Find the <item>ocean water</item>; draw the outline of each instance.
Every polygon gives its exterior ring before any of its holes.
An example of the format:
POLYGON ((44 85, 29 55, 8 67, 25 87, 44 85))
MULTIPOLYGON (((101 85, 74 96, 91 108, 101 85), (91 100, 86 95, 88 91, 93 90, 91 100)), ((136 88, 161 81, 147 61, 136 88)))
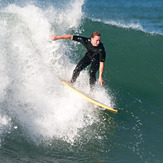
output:
MULTIPOLYGON (((22 162, 42 162, 67 163, 71 162, 96 163, 159 163, 163 162, 163 143, 162 139, 163 133, 163 117, 162 113, 163 105, 163 10, 163 0, 125 0, 121 1, 107 0, 95 1, 87 0, 62 0, 58 1, 52 0, 45 1, 37 0, 0 0, 0 84, 0 162, 13 162, 17 163, 22 162), (107 55, 104 74, 105 86, 101 88, 97 82, 94 93, 94 98, 118 110, 118 115, 105 110, 101 109, 89 103, 66 88, 59 82, 58 77, 70 79, 74 68, 78 60, 81 58, 85 51, 84 47, 81 45, 69 40, 63 40, 53 41, 49 40, 49 35, 54 34, 58 35, 67 34, 78 34, 83 36, 90 37, 91 33, 97 30, 101 31, 102 37, 102 41, 105 47, 107 55)), ((87 93, 89 92, 89 76, 87 68, 80 75, 74 86, 87 93)))

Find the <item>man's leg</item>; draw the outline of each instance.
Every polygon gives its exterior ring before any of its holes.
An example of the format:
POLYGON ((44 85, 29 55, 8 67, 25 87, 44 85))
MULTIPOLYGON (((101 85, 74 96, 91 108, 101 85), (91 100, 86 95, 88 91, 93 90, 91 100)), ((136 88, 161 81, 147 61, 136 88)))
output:
POLYGON ((92 90, 94 86, 96 81, 96 72, 98 71, 99 67, 99 62, 95 60, 95 61, 92 62, 89 73, 90 73, 90 86, 92 90))
POLYGON ((71 82, 74 83, 82 70, 90 64, 90 60, 88 56, 86 54, 79 62, 75 68, 73 72, 73 73, 72 77, 71 82))

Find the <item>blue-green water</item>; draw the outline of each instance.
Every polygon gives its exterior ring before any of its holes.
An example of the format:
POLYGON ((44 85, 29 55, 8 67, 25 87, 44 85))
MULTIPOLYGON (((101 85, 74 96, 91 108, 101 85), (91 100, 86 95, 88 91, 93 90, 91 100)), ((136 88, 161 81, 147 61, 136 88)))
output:
MULTIPOLYGON (((151 0, 131 1, 133 0, 115 1, 111 0, 91 1, 76 0, 72 1, 29 1, 0 1, 0 38, 1 42, 0 47, 0 112, 0 162, 48 162, 61 163, 74 162, 99 163, 103 162, 120 163, 140 162, 153 163, 161 163, 163 160, 162 151, 163 142, 162 140, 163 130, 162 126, 163 122, 162 112, 163 106, 163 55, 163 13, 161 12, 163 8, 163 2, 160 0, 151 0), (49 34, 55 34, 59 35, 66 34, 78 34, 89 37, 92 32, 97 30, 101 31, 102 35, 102 41, 105 47, 107 55, 104 75, 105 87, 101 88, 97 83, 94 94, 94 98, 114 108, 119 110, 119 114, 110 113, 106 110, 102 110, 82 99, 71 92, 62 85, 58 80, 58 76, 69 79, 76 64, 86 50, 81 45, 69 40, 59 40, 52 43, 49 39, 49 34)), ((89 93, 88 71, 84 70, 80 75, 75 86, 79 89, 89 93)))

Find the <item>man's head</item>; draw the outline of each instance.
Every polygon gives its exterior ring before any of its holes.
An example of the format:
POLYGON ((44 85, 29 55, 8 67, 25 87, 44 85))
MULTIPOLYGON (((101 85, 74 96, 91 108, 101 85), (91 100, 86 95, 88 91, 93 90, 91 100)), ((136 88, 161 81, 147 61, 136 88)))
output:
POLYGON ((97 47, 100 43, 101 39, 101 35, 99 31, 95 31, 97 32, 93 32, 91 35, 91 41, 92 45, 97 47))

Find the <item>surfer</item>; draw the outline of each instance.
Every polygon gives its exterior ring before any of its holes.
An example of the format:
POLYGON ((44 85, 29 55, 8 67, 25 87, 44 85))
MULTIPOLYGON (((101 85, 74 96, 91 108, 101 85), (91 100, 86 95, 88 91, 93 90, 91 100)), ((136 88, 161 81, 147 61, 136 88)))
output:
POLYGON ((84 56, 78 63, 73 72, 72 78, 71 79, 71 83, 74 83, 82 70, 86 67, 91 64, 89 72, 90 76, 90 81, 89 79, 90 85, 90 86, 92 89, 96 81, 96 73, 98 70, 99 68, 99 77, 98 81, 101 86, 105 85, 104 84, 103 76, 105 57, 105 50, 103 45, 101 42, 101 33, 98 31, 91 33, 91 38, 81 37, 83 36, 69 35, 62 35, 60 36, 52 35, 49 37, 53 40, 64 39, 68 39, 76 41, 82 43, 83 45, 87 50, 87 51, 84 56))

